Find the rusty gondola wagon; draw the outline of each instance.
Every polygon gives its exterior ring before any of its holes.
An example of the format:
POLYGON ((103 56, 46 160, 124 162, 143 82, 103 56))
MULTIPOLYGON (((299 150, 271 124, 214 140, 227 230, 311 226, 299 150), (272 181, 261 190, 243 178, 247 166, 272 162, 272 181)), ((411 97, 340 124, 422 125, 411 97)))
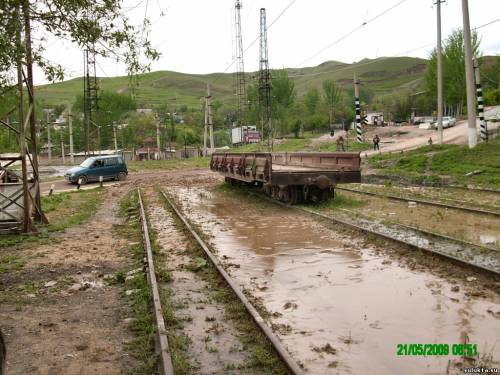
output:
POLYGON ((291 153, 216 153, 212 154, 210 165, 211 170, 216 171, 225 176, 225 181, 232 184, 243 184, 262 185, 266 193, 276 199, 287 203, 294 204, 305 201, 311 201, 316 202, 325 200, 333 196, 336 183, 356 183, 361 181, 360 154, 355 152, 337 152, 333 153, 311 152, 293 152, 291 153))

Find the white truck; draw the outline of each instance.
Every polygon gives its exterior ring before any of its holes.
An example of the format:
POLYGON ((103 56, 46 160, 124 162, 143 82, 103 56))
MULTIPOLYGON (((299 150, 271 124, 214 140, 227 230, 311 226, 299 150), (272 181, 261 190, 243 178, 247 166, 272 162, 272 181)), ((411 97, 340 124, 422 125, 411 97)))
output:
POLYGON ((237 144, 250 143, 256 143, 260 142, 260 134, 257 130, 257 127, 254 125, 247 125, 244 126, 232 128, 231 135, 232 143, 233 145, 237 144))

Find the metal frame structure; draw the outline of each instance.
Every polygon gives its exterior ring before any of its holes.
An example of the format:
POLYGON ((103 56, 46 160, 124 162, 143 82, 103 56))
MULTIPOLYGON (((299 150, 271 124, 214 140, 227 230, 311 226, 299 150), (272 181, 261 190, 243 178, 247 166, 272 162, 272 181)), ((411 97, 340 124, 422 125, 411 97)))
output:
POLYGON ((93 154, 95 150, 101 148, 100 135, 100 127, 98 121, 98 112, 99 108, 98 103, 98 92, 99 90, 96 72, 96 66, 95 55, 91 50, 87 49, 84 52, 84 115, 85 137, 85 151, 87 155, 93 154), (97 146, 95 143, 95 134, 97 131, 97 146), (97 127, 93 131, 92 127, 97 127))
POLYGON ((260 8, 260 43, 259 66, 259 118, 261 130, 261 136, 262 142, 267 137, 268 150, 273 151, 273 135, 272 118, 271 95, 271 77, 269 68, 267 36, 266 13, 265 8, 260 8))
POLYGON ((16 133, 20 151, 14 156, 0 158, 0 232, 15 232, 30 233, 36 231, 35 222, 49 223, 42 210, 41 204, 36 137, 35 102, 33 80, 33 68, 31 33, 29 6, 28 2, 23 2, 16 12, 19 19, 16 41, 19 53, 16 57, 17 69, 18 111, 19 129, 0 119, 0 124, 16 133), (15 171, 10 168, 16 163, 21 163, 21 172, 15 171), (28 107, 26 112, 25 93, 28 97, 27 101, 28 107), (25 53, 21 54, 24 49, 25 53))
MULTIPOLYGON (((237 97, 238 111, 237 125, 240 127, 246 125, 247 100, 246 85, 246 80, 244 70, 244 60, 243 56, 244 54, 242 38, 241 17, 240 11, 242 7, 242 4, 240 0, 236 0, 235 7, 235 19, 236 41, 236 88, 235 93, 237 97)), ((242 138, 240 142, 244 142, 242 138)))

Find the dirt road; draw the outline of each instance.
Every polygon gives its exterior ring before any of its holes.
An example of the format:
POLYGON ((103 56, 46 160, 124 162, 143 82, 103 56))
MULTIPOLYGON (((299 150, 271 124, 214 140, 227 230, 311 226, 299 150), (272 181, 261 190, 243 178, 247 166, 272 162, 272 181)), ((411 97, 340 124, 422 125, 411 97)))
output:
MULTIPOLYGON (((370 142, 374 134, 378 134, 381 139, 380 147, 380 151, 370 150, 362 153, 368 156, 381 153, 395 152, 403 150, 410 150, 427 145, 430 137, 434 144, 438 144, 438 135, 436 130, 431 130, 419 129, 415 126, 402 126, 400 127, 391 127, 371 129, 365 134, 365 139, 370 142)), ((445 144, 468 144, 468 126, 467 121, 459 121, 455 126, 443 130, 443 140, 445 144)), ((497 129, 500 123, 490 123, 488 129, 497 129)), ((479 134, 479 121, 477 121, 477 127, 478 141, 480 141, 479 134)))
POLYGON ((118 203, 127 186, 112 187, 105 193, 105 197, 94 218, 86 224, 72 228, 58 235, 57 241, 51 241, 47 244, 19 248, 1 249, 1 255, 16 254, 26 264, 20 272, 0 274, 0 285, 2 297, 0 308, 0 319, 8 347, 7 364, 7 374, 73 375, 80 374, 118 374, 134 368, 137 362, 126 353, 125 346, 133 337, 127 326, 132 313, 126 302, 120 294, 120 289, 110 283, 116 272, 130 264, 120 251, 126 244, 123 239, 114 234, 113 226, 122 222, 117 213, 118 203))

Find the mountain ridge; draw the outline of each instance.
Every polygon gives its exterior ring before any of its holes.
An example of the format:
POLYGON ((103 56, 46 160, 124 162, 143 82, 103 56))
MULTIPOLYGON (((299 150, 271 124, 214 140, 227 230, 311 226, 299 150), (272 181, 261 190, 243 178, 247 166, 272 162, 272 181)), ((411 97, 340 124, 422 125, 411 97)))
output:
MULTIPOLYGON (((294 81, 298 97, 303 96, 310 88, 315 87, 321 90, 323 80, 333 80, 343 87, 348 88, 351 84, 355 73, 363 83, 363 87, 369 88, 374 94, 383 95, 417 89, 423 82, 427 60, 413 57, 380 57, 376 59, 365 59, 352 64, 331 60, 312 67, 296 68, 284 68, 288 71, 290 78, 294 81)), ((163 70, 138 75, 138 86, 134 87, 134 93, 140 107, 149 107, 165 103, 176 106, 185 105, 198 108, 201 104, 199 99, 206 95, 206 83, 210 84, 213 98, 227 104, 233 104, 233 73, 224 73, 194 74, 163 70)), ((83 78, 79 77, 61 82, 37 86, 36 91, 43 104, 47 106, 72 102, 77 95, 83 94, 83 78)), ((131 92, 130 79, 126 75, 117 77, 99 77, 100 87, 105 90, 123 93, 131 92)), ((257 72, 246 72, 248 84, 256 84, 257 72)))

